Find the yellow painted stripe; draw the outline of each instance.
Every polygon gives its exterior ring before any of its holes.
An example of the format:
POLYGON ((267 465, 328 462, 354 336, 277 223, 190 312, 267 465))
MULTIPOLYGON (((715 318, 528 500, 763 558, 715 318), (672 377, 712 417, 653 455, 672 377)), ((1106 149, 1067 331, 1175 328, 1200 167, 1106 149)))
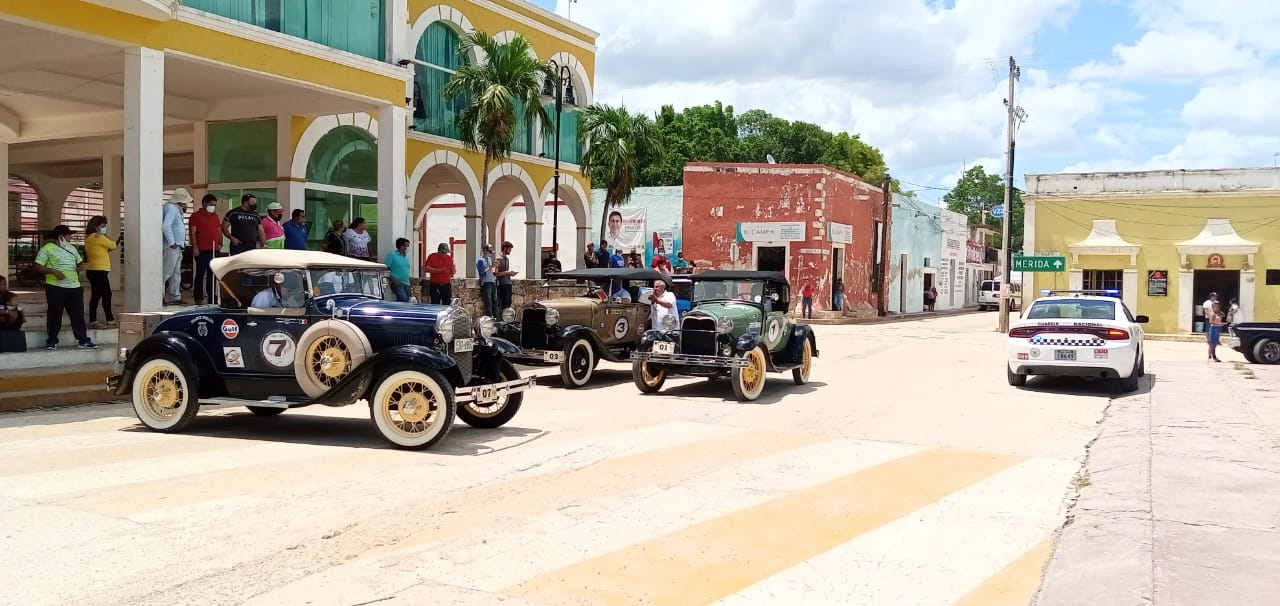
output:
POLYGON ((764 457, 819 443, 823 438, 800 434, 761 430, 734 433, 720 437, 607 459, 586 467, 481 486, 451 494, 446 501, 433 504, 435 510, 457 512, 440 518, 434 526, 404 537, 387 537, 390 544, 367 552, 370 558, 386 552, 401 550, 488 528, 503 517, 528 517, 570 506, 580 507, 603 497, 614 497, 638 489, 668 485, 702 474, 710 473, 718 467, 764 457), (485 503, 484 507, 475 508, 474 503, 485 503))
POLYGON ((0 458, 0 476, 61 471, 71 469, 185 454, 242 448, 243 443, 216 438, 200 438, 183 436, 137 443, 129 443, 70 449, 60 451, 0 458))
POLYGON ((1028 606, 1038 588, 1042 578, 1044 567, 1052 553, 1053 537, 1051 535, 1023 554, 995 575, 991 577, 957 602, 955 606, 1028 606))
POLYGON ((623 604, 702 605, 715 602, 935 501, 952 492, 1016 464, 1020 458, 948 449, 930 449, 891 461, 852 474, 543 575, 504 590, 508 595, 553 604, 589 603, 600 605, 623 604))

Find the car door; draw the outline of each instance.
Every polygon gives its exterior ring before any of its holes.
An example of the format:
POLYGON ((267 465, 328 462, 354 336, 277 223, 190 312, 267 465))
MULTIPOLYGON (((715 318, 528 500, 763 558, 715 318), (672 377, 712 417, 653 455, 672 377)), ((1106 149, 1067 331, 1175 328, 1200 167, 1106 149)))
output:
POLYGON ((309 318, 304 315, 284 315, 271 312, 276 310, 265 310, 261 312, 250 312, 243 310, 234 310, 221 315, 217 322, 218 334, 217 348, 210 351, 215 355, 215 364, 220 366, 219 370, 231 376, 293 376, 299 340, 309 323, 309 318))
POLYGON ((789 321, 785 313, 780 311, 769 311, 764 314, 764 321, 761 330, 761 336, 771 352, 776 352, 784 349, 790 336, 789 321))

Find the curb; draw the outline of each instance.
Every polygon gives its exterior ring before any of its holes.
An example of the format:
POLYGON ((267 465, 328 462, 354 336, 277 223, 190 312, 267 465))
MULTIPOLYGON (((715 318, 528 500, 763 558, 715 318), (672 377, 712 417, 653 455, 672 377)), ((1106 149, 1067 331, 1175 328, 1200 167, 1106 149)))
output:
MULTIPOLYGON (((1207 344, 1207 337, 1202 334, 1145 334, 1145 340, 1149 341, 1172 342, 1179 342, 1207 344)), ((1220 341, 1220 347, 1225 347, 1225 338, 1220 341)))
POLYGON ((905 322, 928 319, 982 313, 974 307, 960 310, 952 310, 937 312, 922 312, 907 314, 898 314, 881 317, 858 318, 822 319, 818 318, 808 319, 796 317, 795 321, 813 325, 857 325, 891 323, 905 322))

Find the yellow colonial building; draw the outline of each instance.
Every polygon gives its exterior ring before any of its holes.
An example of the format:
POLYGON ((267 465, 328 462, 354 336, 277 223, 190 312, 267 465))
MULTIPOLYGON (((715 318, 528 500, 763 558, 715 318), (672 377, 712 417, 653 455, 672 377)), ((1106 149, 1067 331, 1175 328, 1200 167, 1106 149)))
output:
POLYGON ((474 257, 482 241, 518 237, 527 255, 523 276, 537 277, 553 208, 546 200, 558 200, 559 238, 568 248, 585 244, 589 185, 579 171, 575 113, 562 113, 560 191, 552 192, 555 134, 528 124, 517 133, 513 157, 489 170, 489 208, 480 208, 483 161, 462 146, 454 119, 463 105, 443 98, 441 87, 459 66, 482 58, 456 56, 458 36, 474 28, 504 40, 525 35, 540 60, 555 62, 569 73, 578 107, 592 103, 597 33, 521 0, 111 0, 0 0, 0 181, 11 184, 0 223, 12 243, 0 252, 0 269, 13 275, 9 255, 16 237, 61 223, 82 227, 66 210, 72 192, 100 191, 101 212, 124 233, 123 290, 131 310, 160 308, 160 217, 161 203, 175 187, 185 187, 198 199, 207 192, 217 195, 223 212, 246 192, 256 194, 262 206, 278 200, 288 211, 306 209, 312 245, 318 246, 331 220, 364 217, 374 233, 377 253, 389 252, 398 236, 421 244, 433 201, 457 201, 459 223, 450 235, 459 256, 474 257))
POLYGON ((1048 289, 1117 290, 1133 313, 1150 316, 1149 333, 1187 333, 1204 331, 1200 304, 1215 291, 1225 307, 1235 297, 1248 321, 1280 321, 1280 171, 1273 169, 1230 169, 1107 173, 1026 175, 1024 247, 1026 254, 1066 256, 1067 266, 1062 273, 1025 273, 1024 305, 1048 289))

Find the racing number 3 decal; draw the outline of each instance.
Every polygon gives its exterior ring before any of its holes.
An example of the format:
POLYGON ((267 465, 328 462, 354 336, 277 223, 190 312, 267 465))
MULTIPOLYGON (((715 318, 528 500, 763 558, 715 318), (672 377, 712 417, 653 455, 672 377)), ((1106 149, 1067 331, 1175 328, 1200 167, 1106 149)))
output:
POLYGON ((277 368, 289 368, 293 367, 296 351, 296 344, 294 340, 288 333, 277 331, 265 336, 262 342, 261 349, 263 359, 271 366, 277 368))

